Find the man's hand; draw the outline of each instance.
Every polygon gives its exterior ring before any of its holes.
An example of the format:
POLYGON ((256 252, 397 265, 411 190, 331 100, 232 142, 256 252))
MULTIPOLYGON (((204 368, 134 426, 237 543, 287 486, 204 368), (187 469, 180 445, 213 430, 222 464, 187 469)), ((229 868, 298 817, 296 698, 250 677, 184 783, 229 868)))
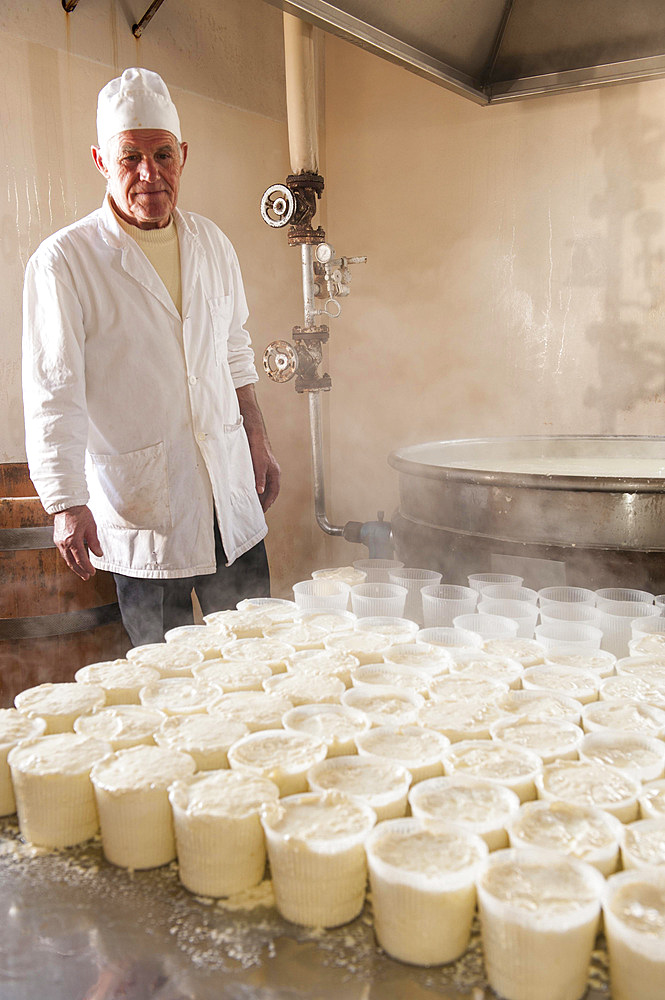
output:
POLYGON ((277 497, 280 489, 280 468, 271 450, 266 437, 262 443, 259 439, 253 445, 252 438, 248 437, 254 470, 257 493, 263 510, 267 511, 277 497))
POLYGON ((256 488, 262 508, 265 513, 277 497, 280 487, 280 468, 272 452, 266 429, 252 384, 236 389, 238 401, 249 443, 255 477, 256 488))
POLYGON ((54 514, 54 543, 70 569, 83 580, 88 580, 96 571, 88 557, 88 547, 98 558, 103 555, 98 538, 96 524, 91 511, 87 506, 76 506, 54 514))

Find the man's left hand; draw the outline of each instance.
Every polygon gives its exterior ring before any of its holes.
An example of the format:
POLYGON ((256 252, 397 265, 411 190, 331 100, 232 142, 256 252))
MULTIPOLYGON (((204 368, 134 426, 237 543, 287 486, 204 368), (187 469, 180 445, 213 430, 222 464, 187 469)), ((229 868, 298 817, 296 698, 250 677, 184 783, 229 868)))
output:
POLYGON ((250 448, 255 476, 256 488, 263 511, 267 511, 277 497, 280 489, 280 468, 273 454, 267 441, 254 443, 249 439, 250 448))
POLYGON ((257 491, 263 511, 267 511, 277 497, 280 489, 280 468, 273 454, 253 385, 251 384, 236 389, 240 411, 242 415, 251 453, 257 491))

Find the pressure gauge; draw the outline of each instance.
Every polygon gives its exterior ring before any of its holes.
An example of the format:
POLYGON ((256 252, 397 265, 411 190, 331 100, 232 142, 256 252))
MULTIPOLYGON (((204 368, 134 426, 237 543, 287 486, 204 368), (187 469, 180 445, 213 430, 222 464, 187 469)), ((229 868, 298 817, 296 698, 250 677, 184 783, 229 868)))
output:
POLYGON ((334 257, 335 252, 333 247, 326 243, 321 243, 316 246, 315 255, 317 261, 322 264, 328 264, 334 257))

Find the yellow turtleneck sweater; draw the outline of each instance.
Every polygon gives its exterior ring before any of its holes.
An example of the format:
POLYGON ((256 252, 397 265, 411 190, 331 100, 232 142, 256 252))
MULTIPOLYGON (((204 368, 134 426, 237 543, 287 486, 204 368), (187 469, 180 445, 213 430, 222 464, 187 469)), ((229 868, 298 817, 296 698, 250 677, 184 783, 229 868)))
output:
POLYGON ((122 229, 134 239, 155 269, 164 284, 178 311, 182 317, 182 297, 181 274, 179 242, 175 223, 172 216, 166 228, 143 230, 124 221, 114 210, 115 215, 122 229))

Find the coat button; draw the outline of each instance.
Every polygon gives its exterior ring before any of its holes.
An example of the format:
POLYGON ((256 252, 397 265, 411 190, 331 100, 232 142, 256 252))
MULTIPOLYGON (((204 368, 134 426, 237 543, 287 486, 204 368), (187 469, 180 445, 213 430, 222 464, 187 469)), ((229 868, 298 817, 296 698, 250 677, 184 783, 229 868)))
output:
POLYGON ((188 381, 190 385, 194 385, 198 382, 198 378, 192 375, 190 375, 188 379, 188 381))

